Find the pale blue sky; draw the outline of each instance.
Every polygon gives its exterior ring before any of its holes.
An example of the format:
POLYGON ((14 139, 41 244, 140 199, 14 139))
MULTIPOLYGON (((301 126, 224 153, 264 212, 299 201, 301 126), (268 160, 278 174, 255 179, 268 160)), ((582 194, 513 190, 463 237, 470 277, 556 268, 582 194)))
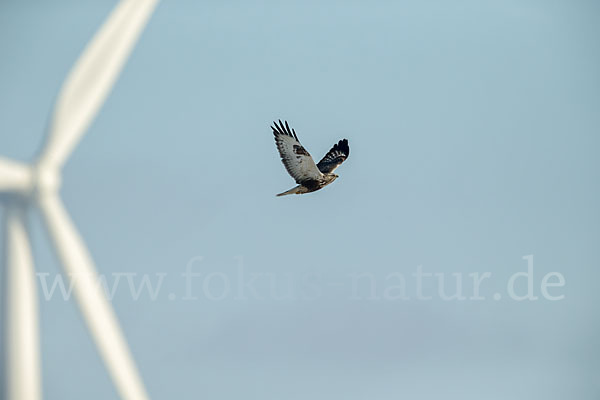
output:
MULTIPOLYGON (((599 334, 600 138, 600 7, 593 1, 214 2, 166 1, 161 3, 106 104, 64 169, 63 197, 102 274, 130 272, 167 275, 156 301, 144 295, 134 302, 124 283, 112 301, 153 399, 507 399, 597 399, 600 392, 599 334), (294 184, 280 163, 268 125, 276 118, 287 119, 313 157, 320 158, 339 138, 349 138, 351 156, 337 171, 341 178, 324 190, 305 196, 274 197, 294 184), (394 301, 380 297, 388 275, 397 271, 409 278, 420 264, 424 271, 446 273, 492 272, 482 288, 486 301, 394 301), (276 299, 258 282, 261 298, 235 299, 236 256, 243 256, 245 273, 264 273, 299 286, 306 275, 318 276, 319 296, 293 295, 291 299, 276 299), (526 270, 528 254, 534 254, 536 296, 544 274, 557 270, 565 277, 566 287, 553 289, 566 299, 517 302, 506 297, 506 282, 512 274, 526 270), (186 300, 182 274, 193 257, 205 257, 193 267, 202 274, 222 273, 231 278, 232 295, 219 302, 202 297, 202 278, 193 282, 198 300, 186 300), (378 300, 369 299, 367 286, 351 299, 351 273, 371 273, 377 281, 378 300)), ((3 1, 0 5, 0 154, 28 161, 41 144, 52 103, 68 70, 116 2, 64 1, 3 1)), ((108 399, 116 396, 73 302, 57 298, 41 302, 44 387, 48 399, 108 399)), ((38 271, 55 275, 59 270, 36 214, 31 224, 38 271)), ((416 284, 408 279, 406 291, 413 295, 416 284)))

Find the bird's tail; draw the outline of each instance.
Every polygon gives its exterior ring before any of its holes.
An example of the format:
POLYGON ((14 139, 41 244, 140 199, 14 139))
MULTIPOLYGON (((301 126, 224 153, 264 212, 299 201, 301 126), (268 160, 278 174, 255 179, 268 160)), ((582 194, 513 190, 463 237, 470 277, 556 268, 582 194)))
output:
POLYGON ((302 185, 299 185, 287 191, 278 194, 275 196, 281 196, 293 194, 299 194, 306 193, 306 190, 302 190, 305 189, 302 185))

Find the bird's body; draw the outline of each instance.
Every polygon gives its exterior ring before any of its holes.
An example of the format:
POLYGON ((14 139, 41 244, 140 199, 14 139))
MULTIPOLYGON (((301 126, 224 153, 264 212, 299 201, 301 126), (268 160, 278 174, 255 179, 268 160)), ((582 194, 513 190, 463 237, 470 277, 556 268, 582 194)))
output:
POLYGON ((322 179, 316 180, 311 180, 305 181, 297 186, 285 192, 277 194, 277 196, 281 196, 291 194, 303 194, 308 193, 319 190, 332 182, 339 176, 334 174, 324 174, 322 179))
POLYGON ((347 139, 340 140, 337 144, 336 143, 317 165, 316 165, 311 156, 300 143, 294 130, 289 128, 287 121, 283 124, 279 119, 279 125, 275 122, 272 128, 278 150, 284 165, 289 174, 295 179, 298 186, 277 195, 280 196, 291 194, 303 194, 313 192, 319 190, 333 182, 339 176, 332 172, 349 156, 349 148, 347 139))

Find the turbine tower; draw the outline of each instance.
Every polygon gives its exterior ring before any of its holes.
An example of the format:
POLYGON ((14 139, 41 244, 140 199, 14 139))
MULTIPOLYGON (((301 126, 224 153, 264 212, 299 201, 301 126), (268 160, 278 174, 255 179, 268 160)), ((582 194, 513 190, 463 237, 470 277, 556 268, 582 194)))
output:
POLYGON ((41 390, 37 291, 34 268, 25 220, 27 212, 32 207, 38 207, 65 274, 73 278, 73 290, 82 315, 120 397, 129 400, 142 400, 149 399, 111 305, 97 284, 97 273, 87 248, 72 222, 59 196, 60 174, 64 163, 99 111, 156 5, 157 0, 121 0, 79 58, 63 84, 55 105, 46 142, 39 155, 31 165, 0 158, 0 202, 5 208, 4 250, 3 259, 5 288, 4 337, 5 354, 4 379, 6 392, 0 396, 8 400, 40 400, 42 395, 41 390))

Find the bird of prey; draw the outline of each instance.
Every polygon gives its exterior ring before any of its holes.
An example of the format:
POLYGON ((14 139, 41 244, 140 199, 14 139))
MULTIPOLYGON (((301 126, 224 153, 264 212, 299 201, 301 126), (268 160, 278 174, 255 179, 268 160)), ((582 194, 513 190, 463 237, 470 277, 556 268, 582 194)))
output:
POLYGON ((341 140, 334 145, 318 164, 315 164, 311 156, 307 151, 300 143, 294 129, 290 129, 286 120, 284 125, 279 119, 279 125, 274 121, 272 128, 276 144, 283 163, 287 171, 295 180, 298 186, 277 195, 278 196, 293 194, 302 194, 316 191, 333 182, 339 176, 332 172, 347 159, 349 155, 348 139, 341 140))

